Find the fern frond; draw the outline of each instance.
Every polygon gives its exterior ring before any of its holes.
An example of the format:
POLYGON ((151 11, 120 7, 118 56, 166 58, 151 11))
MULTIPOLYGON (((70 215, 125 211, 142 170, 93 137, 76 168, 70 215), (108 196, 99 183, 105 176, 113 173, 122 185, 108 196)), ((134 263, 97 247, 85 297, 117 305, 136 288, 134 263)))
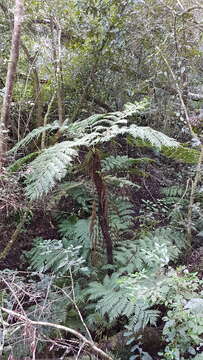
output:
POLYGON ((134 183, 127 179, 122 177, 119 177, 108 175, 104 177, 104 179, 108 184, 117 186, 121 188, 125 186, 137 188, 138 191, 140 188, 140 186, 138 184, 134 183))
POLYGON ((104 117, 104 114, 95 114, 81 121, 77 121, 70 125, 69 125, 68 129, 68 133, 74 136, 80 137, 87 133, 87 130, 92 128, 93 125, 98 121, 104 117))
MULTIPOLYGON (((32 172, 28 179, 27 194, 31 199, 35 199, 46 193, 55 186, 56 182, 61 180, 66 175, 66 168, 77 154, 75 148, 83 146, 89 147, 98 145, 102 143, 107 142, 119 135, 129 135, 135 139, 139 139, 159 148, 163 146, 168 147, 178 147, 179 143, 173 139, 149 127, 140 127, 133 124, 128 127, 128 117, 133 114, 138 112, 139 104, 131 105, 128 104, 127 108, 122 112, 118 112, 106 114, 98 114, 82 121, 70 125, 66 128, 68 136, 72 136, 73 139, 69 141, 65 141, 47 149, 42 152, 37 159, 32 162, 31 167, 32 172)), ((27 137, 17 144, 13 150, 17 149, 21 146, 25 145, 34 138, 40 135, 46 128, 42 127, 34 130, 27 137)), ((56 125, 47 125, 46 130, 51 129, 49 130, 58 129, 58 124, 56 125)))
POLYGON ((107 275, 104 279, 103 283, 95 282, 90 283, 88 289, 85 291, 91 301, 96 301, 96 311, 100 313, 103 317, 107 314, 111 322, 118 318, 120 316, 126 316, 129 320, 130 330, 135 329, 137 331, 144 327, 148 324, 152 324, 154 325, 158 317, 159 312, 154 310, 149 309, 149 305, 141 301, 135 301, 131 300, 131 296, 125 287, 120 286, 120 277, 119 273, 114 273, 110 279, 107 275))
POLYGON ((176 197, 175 198, 181 197, 184 194, 185 190, 183 186, 179 185, 175 185, 165 188, 162 189, 162 193, 167 197, 172 198, 176 197))
POLYGON ((129 233, 133 223, 134 217, 134 215, 133 206, 131 202, 122 198, 113 196, 110 200, 109 207, 109 221, 112 240, 113 240, 114 244, 120 243, 123 239, 126 232, 128 233, 128 237, 129 237, 129 233))
POLYGON ((114 252, 114 256, 116 265, 118 270, 117 271, 121 273, 133 273, 137 271, 141 271, 144 269, 154 269, 159 268, 167 264, 172 260, 177 260, 180 254, 180 250, 184 249, 186 246, 186 241, 184 233, 167 228, 161 228, 138 239, 133 241, 124 241, 121 246, 120 244, 114 252))
POLYGON ((39 272, 45 272, 48 270, 52 270, 56 274, 63 274, 68 271, 69 267, 80 267, 84 263, 84 259, 79 256, 80 246, 75 247, 71 246, 65 248, 63 242, 59 240, 45 240, 41 238, 37 238, 35 242, 34 246, 27 254, 30 260, 30 267, 39 272))
POLYGON ((198 161, 200 153, 199 151, 195 149, 187 148, 183 146, 176 147, 176 149, 171 149, 164 146, 162 149, 162 153, 166 156, 170 158, 184 162, 190 164, 196 164, 198 161))
POLYGON ((21 140, 8 152, 9 154, 12 153, 17 152, 19 148, 25 147, 27 145, 35 139, 38 139, 41 134, 45 131, 52 131, 57 130, 61 127, 60 126, 57 122, 54 122, 54 123, 39 127, 31 131, 26 137, 21 140))
POLYGON ((29 154, 24 157, 17 160, 11 165, 9 166, 8 171, 11 172, 15 172, 19 170, 22 166, 34 160, 40 153, 40 151, 36 152, 34 152, 29 154))
POLYGON ((131 319, 129 324, 127 327, 128 330, 134 332, 132 333, 136 333, 140 330, 145 328, 148 324, 152 325, 156 325, 160 312, 156 310, 149 309, 149 305, 142 301, 138 301, 137 300, 136 305, 134 308, 134 314, 131 319))
POLYGON ((126 133, 130 135, 135 139, 138 138, 144 141, 144 142, 148 142, 152 145, 158 148, 162 148, 163 146, 168 147, 177 148, 180 144, 175 140, 169 137, 161 132, 155 130, 149 127, 145 127, 137 126, 133 124, 127 129, 126 128, 126 133))
POLYGON ((87 258, 89 254, 91 246, 89 227, 90 220, 88 219, 79 219, 75 216, 76 217, 69 217, 69 218, 60 222, 59 227, 59 231, 63 238, 63 242, 68 246, 72 245, 74 247, 81 246, 81 253, 84 258, 87 258))
POLYGON ((146 157, 138 158, 139 159, 131 158, 130 158, 126 155, 121 156, 117 155, 119 156, 110 156, 101 161, 102 165, 102 171, 106 172, 113 171, 120 171, 127 170, 131 167, 135 165, 137 165, 154 161, 155 160, 146 157))
POLYGON ((68 141, 63 142, 55 145, 54 146, 44 150, 31 164, 30 169, 30 174, 27 179, 27 185, 26 192, 27 196, 31 199, 37 199, 44 194, 47 194, 49 190, 55 186, 56 182, 61 180, 66 175, 67 171, 67 166, 70 165, 73 160, 77 155, 77 151, 73 149, 68 141))
POLYGON ((49 208, 51 208, 59 203, 62 198, 72 198, 75 202, 76 208, 77 208, 89 214, 91 213, 91 208, 94 197, 92 185, 90 188, 90 184, 86 181, 66 181, 56 187, 58 188, 57 189, 53 191, 51 198, 49 202, 49 208))

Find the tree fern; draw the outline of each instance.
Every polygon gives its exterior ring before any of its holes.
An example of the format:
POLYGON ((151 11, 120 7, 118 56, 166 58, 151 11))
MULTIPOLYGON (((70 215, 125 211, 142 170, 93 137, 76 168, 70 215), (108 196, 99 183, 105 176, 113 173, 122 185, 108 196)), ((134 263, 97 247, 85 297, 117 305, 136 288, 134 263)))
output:
MULTIPOLYGON (((35 199, 46 193, 55 186, 56 182, 61 180, 65 176, 67 166, 70 166, 72 161, 77 154, 76 148, 83 146, 88 147, 98 146, 103 143, 108 142, 112 139, 120 135, 125 136, 130 136, 134 139, 140 139, 145 142, 159 148, 163 147, 168 148, 168 147, 177 148, 180 146, 178 142, 164 134, 149 127, 143 127, 132 124, 128 124, 128 117, 139 112, 139 105, 128 104, 124 111, 106 114, 98 114, 79 122, 70 125, 64 126, 64 133, 70 140, 55 145, 43 151, 31 164, 31 174, 28 179, 27 194, 31 199, 35 199)), ((31 141, 34 137, 38 136, 43 132, 44 128, 34 129, 25 139, 16 145, 15 150, 31 141)), ((59 125, 48 125, 49 129, 57 129, 59 125)))

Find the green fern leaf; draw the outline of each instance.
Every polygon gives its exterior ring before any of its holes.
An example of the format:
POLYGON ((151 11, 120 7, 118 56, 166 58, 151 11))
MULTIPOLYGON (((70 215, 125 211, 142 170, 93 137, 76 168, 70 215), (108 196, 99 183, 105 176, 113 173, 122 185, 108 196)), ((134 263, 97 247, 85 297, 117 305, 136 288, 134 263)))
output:
POLYGON ((29 198, 33 200, 38 198, 44 194, 47 194, 50 189, 54 187, 57 181, 60 181, 66 175, 67 171, 67 166, 69 166, 73 160, 77 155, 77 151, 70 147, 70 142, 65 141, 55 145, 43 151, 31 164, 30 171, 31 173, 27 179, 27 184, 26 193, 29 198))
POLYGON ((60 240, 45 240, 41 238, 37 238, 35 242, 33 247, 28 253, 27 251, 27 256, 30 260, 30 267, 35 270, 39 272, 45 272, 48 270, 52 270, 56 274, 62 274, 67 272, 70 267, 80 267, 84 263, 84 259, 79 256, 80 246, 74 247, 71 244, 69 247, 65 247, 63 242, 60 240))
POLYGON ((149 127, 143 127, 134 125, 130 125, 129 129, 126 129, 126 133, 132 136, 134 139, 138 138, 144 141, 144 142, 148 142, 152 145, 158 148, 162 148, 163 146, 168 147, 177 148, 180 144, 175 140, 160 132, 153 129, 149 127))
POLYGON ((163 154, 170 158, 184 162, 190 164, 196 164, 198 161, 200 153, 198 150, 184 147, 185 146, 180 146, 175 149, 171 149, 167 147, 163 146, 162 151, 163 154))
POLYGON ((46 126, 42 126, 31 131, 26 137, 21 140, 8 152, 9 154, 12 153, 17 152, 19 149, 20 148, 24 147, 34 140, 34 139, 38 139, 41 134, 45 131, 55 131, 59 129, 60 127, 60 125, 56 122, 55 122, 51 124, 47 124, 46 126))
POLYGON ((110 156, 102 160, 102 171, 106 172, 113 171, 120 171, 127 170, 132 166, 141 164, 151 162, 154 160, 146 157, 136 159, 132 158, 127 157, 129 156, 123 155, 125 156, 121 156, 117 155, 119 156, 110 156))

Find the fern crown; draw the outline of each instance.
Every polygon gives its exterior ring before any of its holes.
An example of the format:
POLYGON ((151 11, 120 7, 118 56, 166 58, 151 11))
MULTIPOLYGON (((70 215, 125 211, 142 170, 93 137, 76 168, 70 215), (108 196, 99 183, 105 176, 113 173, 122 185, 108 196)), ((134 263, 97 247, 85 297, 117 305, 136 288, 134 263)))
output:
MULTIPOLYGON (((30 163, 29 174, 27 180, 27 194, 30 199, 36 199, 49 192, 55 185, 59 181, 64 178, 67 172, 67 167, 71 165, 73 161, 77 156, 79 147, 84 146, 88 147, 97 146, 102 143, 108 142, 119 135, 125 136, 128 135, 135 139, 139 139, 146 144, 160 148, 163 146, 167 148, 171 147, 176 148, 180 145, 178 142, 164 134, 149 127, 144 127, 131 124, 128 120, 129 116, 140 113, 147 105, 146 101, 135 104, 127 104, 122 112, 117 112, 105 114, 96 114, 82 121, 78 121, 69 125, 65 125, 60 129, 68 139, 42 151, 35 160, 30 163)), ((59 129, 59 125, 55 123, 53 124, 35 129, 15 146, 11 151, 16 151, 21 147, 26 145, 35 138, 39 137, 43 131, 50 131, 59 129)), ((128 166, 134 162, 131 158, 128 162, 128 166)), ((105 167, 109 168, 107 162, 105 167)))

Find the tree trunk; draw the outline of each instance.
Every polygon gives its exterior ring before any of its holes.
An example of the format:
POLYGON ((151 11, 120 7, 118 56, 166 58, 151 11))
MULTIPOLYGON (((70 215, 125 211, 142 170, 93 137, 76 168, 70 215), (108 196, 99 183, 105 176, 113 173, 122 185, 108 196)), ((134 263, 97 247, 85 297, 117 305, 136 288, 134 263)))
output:
POLYGON ((107 191, 105 183, 103 181, 101 173, 101 163, 100 159, 99 154, 96 150, 93 155, 92 177, 95 185, 98 196, 98 211, 99 225, 100 223, 102 233, 106 248, 107 258, 107 263, 109 264, 113 264, 113 250, 112 241, 109 230, 108 217, 108 208, 107 191))
POLYGON ((64 101, 63 80, 62 71, 61 50, 61 29, 59 21, 55 18, 55 23, 57 31, 57 39, 55 39, 54 26, 53 19, 52 17, 50 21, 51 27, 51 33, 52 45, 53 57, 55 74, 55 78, 57 89, 58 114, 59 123, 62 127, 62 125, 64 121, 64 101))
POLYGON ((21 25, 23 17, 23 0, 15 0, 14 24, 12 36, 12 42, 10 56, 8 66, 4 98, 2 107, 0 123, 0 169, 3 163, 7 146, 7 140, 6 140, 9 122, 10 114, 10 107, 12 98, 13 88, 18 60, 19 52, 20 41, 21 25))

